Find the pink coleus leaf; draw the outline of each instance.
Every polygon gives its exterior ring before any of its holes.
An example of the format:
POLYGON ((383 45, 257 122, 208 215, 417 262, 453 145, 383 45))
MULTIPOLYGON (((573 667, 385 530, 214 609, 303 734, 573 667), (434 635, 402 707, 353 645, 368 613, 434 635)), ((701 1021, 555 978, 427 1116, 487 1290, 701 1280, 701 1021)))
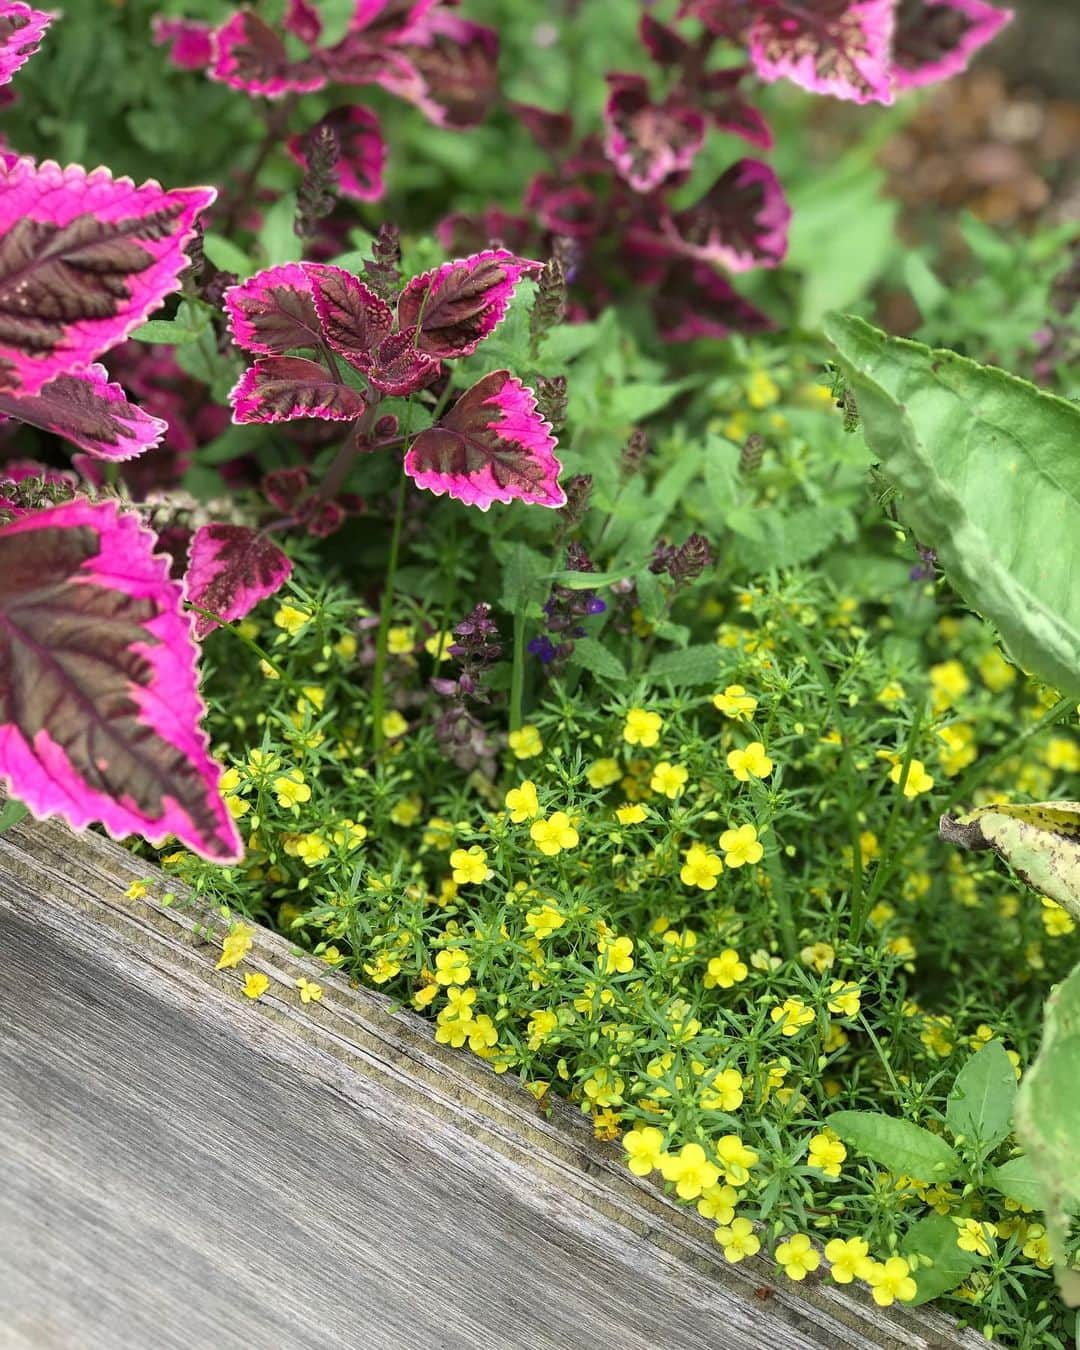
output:
POLYGON ((655 291, 654 308, 660 333, 665 341, 673 343, 690 341, 702 338, 728 338, 734 333, 759 333, 769 331, 775 326, 769 317, 736 292, 727 280, 706 264, 680 262, 673 267, 655 291))
POLYGON ((290 0, 282 23, 285 30, 293 34, 309 45, 317 43, 322 31, 322 22, 316 7, 305 0, 290 0))
POLYGON ((229 394, 234 423, 271 423, 303 418, 315 418, 333 421, 349 421, 359 417, 365 409, 365 400, 359 392, 339 383, 317 362, 298 357, 274 356, 255 362, 241 377, 229 394))
POLYGON ((742 95, 738 87, 741 81, 752 69, 748 65, 709 72, 704 77, 698 90, 699 106, 719 129, 731 133, 764 150, 770 150, 774 143, 772 133, 762 113, 742 95))
POLYGON ((367 39, 376 39, 385 44, 395 44, 407 41, 410 31, 423 20, 427 13, 440 4, 443 0, 356 0, 354 15, 350 26, 352 32, 363 32, 367 39))
POLYGON ((58 375, 76 372, 125 338, 174 289, 187 260, 183 248, 193 234, 196 216, 216 198, 211 187, 165 191, 153 179, 136 188, 129 178, 114 179, 106 168, 86 169, 23 158, 0 174, 0 390, 32 397, 58 375))
POLYGON ((534 140, 541 149, 552 152, 564 149, 569 145, 573 132, 573 120, 568 114, 551 111, 535 105, 519 103, 510 103, 508 107, 513 116, 525 126, 534 140))
POLYGON ((693 47, 671 27, 662 23, 646 12, 639 21, 639 36, 650 57, 661 66, 686 65, 693 59, 693 47))
POLYGON ((439 125, 459 130, 476 125, 485 118, 498 92, 497 81, 498 37, 494 29, 464 19, 440 9, 433 9, 408 29, 398 50, 418 71, 424 83, 423 96, 413 100, 439 125))
POLYGON ((416 348, 416 329, 410 328, 387 337, 372 354, 371 364, 367 374, 370 385, 392 396, 404 396, 425 387, 435 379, 441 368, 441 361, 416 348))
POLYGON ((213 29, 210 25, 186 19, 170 19, 157 14, 152 21, 152 40, 156 46, 170 46, 169 58, 172 64, 180 69, 192 71, 206 69, 214 59, 212 36, 213 29))
POLYGON ((538 414, 534 393, 503 369, 490 373, 464 393, 440 422, 417 437, 405 458, 405 472, 422 488, 487 510, 493 502, 508 502, 514 499, 554 508, 564 505, 567 497, 557 482, 561 466, 553 453, 556 443, 549 424, 538 414))
POLYGON ((43 36, 54 16, 34 9, 18 0, 0 0, 0 85, 8 83, 16 72, 37 50, 43 36))
MULTIPOLYGON (((334 131, 338 146, 338 156, 334 171, 340 193, 345 197, 361 201, 374 201, 382 197, 385 190, 383 177, 387 155, 386 145, 381 134, 378 118, 372 111, 360 105, 353 105, 331 110, 316 126, 327 126, 334 131)), ((307 167, 307 136, 296 135, 287 142, 289 153, 303 167, 307 167)))
MULTIPOLYGON (((277 592, 291 574, 292 564, 279 547, 263 533, 245 526, 212 522, 196 530, 189 547, 189 561, 184 584, 185 599, 199 609, 206 610, 229 622, 244 618, 259 601, 277 592)), ((219 625, 204 614, 195 614, 194 634, 200 640, 219 625)))
POLYGON ((612 73, 607 76, 610 93, 604 110, 607 133, 605 143, 606 153, 620 174, 636 192, 652 192, 674 174, 689 170, 704 141, 705 121, 701 114, 692 108, 675 103, 653 104, 645 78, 634 74, 612 73))
POLYGON ((992 39, 1012 18, 1011 11, 999 9, 981 0, 899 0, 893 49, 893 82, 898 89, 911 89, 953 76, 965 69, 973 54, 992 39))
POLYGON ((214 61, 208 72, 211 78, 248 93, 275 98, 288 93, 304 93, 319 90, 327 84, 327 75, 319 61, 313 57, 293 61, 280 35, 252 11, 242 10, 213 32, 214 61))
POLYGON ((210 758, 204 733, 190 618, 181 608, 181 586, 169 579, 169 559, 157 553, 155 536, 113 502, 74 502, 23 516, 0 529, 0 776, 36 817, 59 814, 77 829, 99 820, 115 838, 137 833, 160 845, 170 834, 201 856, 225 863, 237 861, 243 852, 236 827, 219 793, 220 767, 210 758))
POLYGON ((449 359, 471 355, 481 341, 492 333, 504 316, 519 278, 542 271, 542 263, 518 257, 502 249, 485 251, 413 277, 403 291, 398 301, 398 319, 400 328, 417 327, 417 347, 433 356, 449 359))
POLYGON ((892 103, 891 60, 895 0, 771 0, 758 11, 750 31, 749 53, 759 75, 768 82, 786 77, 807 90, 861 103, 892 103))
POLYGON ((322 330, 312 297, 310 277, 302 264, 288 263, 264 270, 224 291, 224 304, 233 341, 244 350, 261 355, 277 355, 293 349, 318 347, 322 339, 322 330))
POLYGON ((324 264, 308 264, 305 269, 310 280, 314 307, 326 341, 331 348, 359 370, 366 371, 371 367, 373 350, 389 336, 393 326, 393 309, 354 275, 344 269, 324 264))
POLYGON ((776 175, 767 164, 745 158, 729 168, 695 205, 674 217, 674 228, 681 245, 678 251, 691 258, 722 265, 733 273, 778 266, 785 256, 791 211, 776 175))
POLYGON ((0 393, 0 413, 65 438, 96 458, 115 461, 130 460, 159 445, 169 425, 129 402, 121 385, 109 381, 106 367, 96 363, 80 374, 58 376, 35 395, 20 397, 0 393))

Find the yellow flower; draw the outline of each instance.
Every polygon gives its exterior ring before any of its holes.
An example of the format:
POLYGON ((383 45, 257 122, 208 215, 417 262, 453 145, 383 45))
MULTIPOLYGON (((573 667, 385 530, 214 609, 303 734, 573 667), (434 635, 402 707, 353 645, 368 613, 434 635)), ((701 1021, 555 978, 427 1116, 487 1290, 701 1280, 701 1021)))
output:
POLYGON ((895 1301, 908 1302, 916 1297, 917 1287, 915 1280, 910 1275, 910 1268, 906 1260, 898 1256, 893 1256, 883 1263, 873 1262, 871 1266, 861 1278, 867 1279, 870 1284, 873 1299, 879 1306, 888 1307, 895 1301))
POLYGON ((597 947, 601 961, 601 969, 608 974, 628 974, 634 967, 632 939, 626 936, 613 937, 605 935, 599 940, 597 947))
POLYGON ((540 814, 540 810, 535 783, 526 779, 519 786, 508 791, 504 799, 504 804, 513 823, 520 823, 534 818, 540 814))
MULTIPOLYGON (((373 962, 364 964, 364 971, 374 983, 379 984, 387 982, 398 974, 401 969, 401 963, 386 951, 381 951, 376 956, 373 962)), ((437 987, 433 987, 432 998, 437 987)))
POLYGON ((613 758, 603 758, 594 762, 587 771, 586 776, 589 785, 595 790, 601 790, 617 782, 621 776, 622 771, 617 761, 613 758))
POLYGON ((473 1017, 472 1007, 476 999, 476 990, 472 988, 463 988, 452 986, 446 988, 446 1005, 442 1008, 437 1017, 437 1021, 442 1025, 456 1020, 463 1021, 471 1021, 473 1017))
POLYGON ((366 826, 349 818, 343 818, 338 827, 333 830, 332 837, 336 846, 350 851, 358 846, 367 838, 368 832, 366 826))
POLYGON ((623 738, 629 744, 649 748, 657 744, 663 721, 659 714, 639 708, 632 708, 627 714, 623 730, 623 738))
POLYGON ((457 849, 452 852, 449 860, 452 870, 452 879, 458 885, 483 882, 495 874, 488 865, 486 851, 478 845, 473 845, 466 849, 457 849))
POLYGON ((757 367, 750 375, 747 381, 747 400, 752 408, 759 410, 763 409, 778 401, 780 397, 780 389, 769 373, 763 369, 757 367))
POLYGON ((148 887, 146 882, 141 880, 136 880, 129 886, 125 892, 125 898, 132 900, 136 900, 144 898, 148 893, 148 887))
POLYGON ((671 799, 675 798, 683 792, 688 776, 687 768, 678 765, 674 765, 667 761, 662 761, 654 768, 650 781, 650 786, 653 791, 661 794, 671 799))
POLYGON ((472 1018, 441 1023, 436 1030, 436 1039, 439 1043, 448 1044, 453 1048, 458 1049, 462 1048, 469 1036, 472 1025, 472 1018))
POLYGON ((1044 761, 1048 768, 1069 773, 1080 773, 1080 748, 1074 740, 1068 737, 1054 736, 1049 739, 1043 755, 1044 761))
POLYGON ((983 1224, 972 1218, 954 1219, 958 1227, 957 1246, 964 1251, 986 1257, 991 1255, 989 1237, 993 1230, 991 1224, 983 1224))
POLYGON ((308 867, 312 867, 329 857, 331 851, 330 846, 318 833, 308 833, 298 839, 295 846, 295 853, 308 867))
POLYGON ((296 986, 300 995, 301 1000, 304 1004, 321 999, 324 992, 322 986, 303 977, 299 977, 296 981, 296 986))
POLYGON ((622 1078, 614 1074, 605 1066, 600 1066, 585 1080, 582 1086, 586 1097, 592 1106, 604 1108, 620 1103, 625 1084, 622 1078))
POLYGON ((812 1246, 810 1238, 804 1234, 796 1234, 786 1241, 779 1244, 775 1252, 775 1257, 787 1276, 794 1281, 802 1281, 808 1273, 817 1269, 820 1263, 820 1255, 812 1246))
POLYGON ((290 809, 298 814, 299 804, 308 802, 311 797, 311 788, 306 785, 302 771, 295 768, 274 779, 273 788, 280 806, 285 809, 290 809))
POLYGON ((939 729, 937 735, 946 748, 940 753, 940 759, 943 770, 949 777, 954 776, 974 762, 978 755, 974 727, 965 723, 957 723, 939 729))
POLYGON ((259 999, 269 986, 270 980, 263 972, 248 972, 245 976, 245 982, 243 988, 243 992, 246 997, 253 1000, 259 999))
POLYGON ((449 631, 436 631, 423 642, 424 649, 427 654, 440 661, 447 658, 447 649, 453 641, 453 634, 449 631))
POLYGON ((715 694, 712 701, 715 708, 731 720, 749 721, 759 704, 757 698, 748 694, 742 685, 734 684, 727 687, 722 694, 715 694))
POLYGON ((724 864, 720 857, 700 844, 694 844, 686 851, 684 864, 680 872, 680 879, 685 885, 698 887, 703 890, 715 889, 716 878, 723 870, 724 864))
POLYGON ((537 939, 542 940, 550 936, 565 924, 566 918, 559 910, 549 905, 545 905, 538 909, 528 911, 526 915, 526 924, 533 930, 533 934, 537 939))
POLYGON ((333 649, 341 661, 346 663, 350 662, 355 658, 358 646, 356 635, 347 632, 333 644, 333 649))
POLYGON ((522 760, 538 756, 543 751, 543 743, 538 729, 531 725, 526 725, 517 730, 510 732, 508 739, 510 748, 517 759, 522 760))
POLYGON ((422 837, 421 842, 424 847, 444 849, 450 849, 454 839, 454 827, 452 823, 440 817, 433 817, 427 822, 422 837))
POLYGON ((236 967, 250 949, 256 929, 240 920, 232 924, 222 943, 222 954, 215 966, 217 970, 236 967))
POLYGON ((775 764, 765 753, 763 744, 755 740, 743 749, 734 749, 727 754, 727 764, 738 781, 745 782, 752 777, 763 779, 770 775, 775 764))
POLYGON ((1032 1224, 1027 1231, 1022 1249, 1023 1255, 1034 1261, 1043 1269, 1049 1269, 1053 1264, 1053 1257, 1045 1228, 1039 1224, 1032 1224))
POLYGON ((951 659, 931 667, 929 673, 933 694, 933 702, 935 710, 939 711, 952 706, 961 699, 970 690, 970 681, 960 661, 951 659))
POLYGON ((302 630, 312 617, 308 611, 300 609, 288 604, 283 604, 276 612, 274 616, 274 624, 285 631, 291 637, 295 637, 302 630))
POLYGON ((738 1193, 732 1186, 716 1184, 703 1190, 697 1201, 696 1207, 699 1214, 722 1225, 727 1225, 732 1222, 739 1197, 738 1193))
POLYGON ((724 862, 728 868, 738 868, 747 864, 755 864, 760 861, 763 855, 763 847, 758 840, 756 828, 751 824, 745 824, 736 828, 729 828, 720 835, 719 846, 724 851, 724 862))
POLYGON ((387 652, 392 655, 406 655, 411 653, 416 643, 414 631, 411 626, 391 626, 387 632, 387 652))
POLYGON ((530 1049, 537 1050, 547 1041, 558 1026, 558 1016, 554 1011, 547 1009, 542 1009, 534 1012, 531 1016, 527 1025, 528 1043, 530 1049))
POLYGON ((797 1035, 802 1028, 813 1023, 816 1019, 813 1010, 805 1005, 802 999, 794 996, 785 1000, 782 1005, 774 1006, 770 1012, 771 1021, 781 1024, 781 1033, 788 1037, 797 1035))
POLYGON ((834 1179, 839 1178, 841 1171, 841 1165, 847 1157, 847 1151, 841 1140, 831 1131, 826 1131, 814 1135, 810 1140, 808 1152, 808 1165, 819 1170, 825 1175, 834 1179))
POLYGON ((678 1155, 665 1154, 661 1161, 661 1168, 664 1179, 675 1184, 676 1193, 681 1199, 688 1200, 696 1199, 704 1191, 715 1185, 719 1179, 719 1169, 709 1161, 702 1146, 695 1142, 684 1144, 678 1155))
POLYGON ((761 1243, 755 1234, 750 1220, 741 1217, 734 1219, 730 1225, 717 1227, 714 1232, 714 1238, 722 1247, 725 1258, 729 1263, 736 1263, 747 1257, 755 1255, 760 1249, 761 1243))
POLYGON ((994 693, 1002 692, 1013 684, 1017 677, 1017 671, 1005 658, 1001 651, 995 647, 986 652, 979 660, 977 665, 980 676, 986 686, 994 693))
POLYGON ((435 978, 441 986, 463 985, 468 984, 471 974, 467 953, 459 948, 449 948, 437 952, 435 960, 436 971, 435 978))
POLYGON ((850 1283, 855 1279, 866 1280, 874 1264, 868 1255, 868 1244, 865 1239, 859 1238, 844 1239, 836 1238, 827 1243, 825 1247, 825 1256, 831 1267, 830 1273, 833 1280, 841 1285, 850 1283))
POLYGON ((546 819, 535 820, 530 828, 530 836, 542 853, 548 856, 554 856, 562 851, 574 848, 579 843, 579 836, 565 812, 557 811, 546 819))
POLYGON ((803 947, 800 952, 800 959, 806 965, 814 969, 818 974, 822 974, 834 964, 836 955, 834 946, 828 942, 820 941, 803 947))
POLYGON ((389 740, 396 739, 406 734, 408 730, 408 723, 405 717, 397 710, 392 710, 383 716, 381 726, 384 737, 389 740))
POLYGON ((741 960, 737 950, 728 948, 709 960, 704 978, 704 984, 706 988, 718 987, 726 989, 746 979, 748 974, 748 966, 741 960))
POLYGON ((498 1040, 498 1032, 491 1018, 485 1014, 481 1014, 470 1023, 468 1037, 469 1047, 472 1052, 486 1058, 486 1053, 496 1045, 498 1040))
POLYGON ((661 1131, 655 1127, 645 1126, 629 1131, 623 1136, 622 1143, 627 1155, 627 1166, 634 1175, 645 1176, 660 1166, 664 1151, 664 1137, 661 1131))
POLYGON ((715 1147, 727 1183, 733 1186, 744 1186, 749 1179, 749 1169, 758 1162, 758 1154, 752 1149, 746 1146, 737 1134, 727 1134, 718 1140, 715 1147))
POLYGON ((615 809, 615 817, 621 825, 631 825, 640 823, 647 818, 647 811, 641 804, 627 804, 615 809))
POLYGON ((857 1016, 860 1010, 861 989, 858 984, 835 979, 830 985, 827 1006, 831 1012, 850 1018, 857 1016))
POLYGON ((878 701, 887 705, 901 701, 905 698, 905 691, 901 683, 895 680, 889 680, 882 688, 876 696, 878 701))
POLYGON ((420 817, 423 805, 422 798, 414 795, 402 799, 393 806, 389 814, 392 822, 400 826, 408 828, 416 824, 420 817))
MULTIPOLYGON (((934 785, 934 779, 928 774, 922 761, 917 759, 912 759, 908 767, 908 773, 904 784, 903 793, 906 798, 913 798, 932 789, 934 785)), ((890 781, 899 785, 903 768, 902 762, 898 762, 893 765, 889 775, 890 781)))
POLYGON ((736 1068, 728 1067, 715 1072, 709 1084, 702 1090, 701 1105, 704 1110, 719 1110, 730 1112, 737 1110, 744 1100, 742 1075, 736 1068))
POLYGON ((1064 936, 1074 931, 1075 923, 1070 914, 1055 902, 1047 897, 1043 897, 1041 917, 1045 929, 1049 937, 1057 937, 1064 936))

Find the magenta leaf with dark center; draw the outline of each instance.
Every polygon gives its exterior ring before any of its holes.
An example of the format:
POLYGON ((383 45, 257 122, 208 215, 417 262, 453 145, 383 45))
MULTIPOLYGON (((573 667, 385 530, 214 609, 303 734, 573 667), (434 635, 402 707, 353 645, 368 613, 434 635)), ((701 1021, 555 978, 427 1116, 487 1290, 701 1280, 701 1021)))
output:
POLYGON ((288 263, 264 270, 225 291, 224 302, 233 341, 246 351, 264 355, 279 355, 294 349, 317 348, 322 340, 322 331, 311 293, 311 281, 304 265, 288 263))
POLYGON ((710 72, 703 80, 698 92, 699 106, 719 129, 739 136, 751 144, 765 150, 771 149, 774 142, 768 123, 760 111, 743 96, 738 86, 753 68, 744 66, 710 72))
POLYGON ((173 290, 187 261, 183 247, 192 236, 197 215, 215 199, 214 189, 198 188, 166 192, 153 180, 137 187, 128 179, 114 179, 107 169, 86 170, 22 158, 0 172, 0 391, 31 397, 59 375, 84 370, 96 357, 121 341, 173 290))
POLYGON ((508 502, 514 499, 549 507, 561 507, 567 499, 557 480, 561 467, 553 452, 556 444, 549 424, 538 414, 534 393, 504 370, 490 373, 464 393, 438 424, 418 435, 405 458, 405 471, 420 487, 440 495, 445 494, 486 511, 494 501, 508 502))
POLYGON ((303 93, 319 90, 327 84, 327 75, 320 62, 313 57, 293 61, 282 39, 269 25, 250 10, 244 10, 235 14, 212 34, 215 59, 209 71, 211 78, 248 93, 277 98, 288 92, 303 93))
POLYGON ((964 70, 973 54, 992 39, 1012 18, 1011 11, 999 9, 981 0, 899 0, 893 49, 893 80, 898 89, 911 89, 950 77, 964 70))
POLYGON ((431 10, 404 35, 398 50, 418 72, 423 82, 423 94, 414 100, 439 125, 459 130, 474 126, 485 118, 498 93, 497 80, 498 38, 494 30, 442 10, 431 10))
POLYGON ((787 252, 787 235, 791 212, 778 179, 770 167, 756 160, 744 159, 729 168, 694 206, 676 215, 672 221, 677 242, 674 251, 692 259, 719 264, 735 274, 757 268, 771 268, 779 265, 787 252))
POLYGON ((54 16, 48 13, 36 10, 18 0, 0 0, 0 85, 8 83, 16 72, 37 50, 43 36, 54 16))
POLYGON ((693 57, 693 47, 672 28, 647 13, 642 15, 639 24, 639 36, 650 57, 661 66, 686 65, 693 57))
POLYGON ((81 374, 59 376, 44 387, 36 396, 17 397, 0 393, 0 413, 64 438, 97 458, 116 461, 130 460, 159 445, 169 425, 129 402, 121 386, 109 381, 105 366, 94 364, 81 374))
POLYGON ((517 257, 504 249, 485 251, 412 278, 398 300, 398 318, 400 329, 416 327, 418 331, 417 347, 433 356, 449 359, 471 355, 482 340, 491 334, 504 316, 519 278, 542 271, 542 264, 517 257))
POLYGON ((36 817, 59 814, 77 829, 99 820, 115 838, 137 833, 160 845, 171 834, 193 851, 219 862, 236 862, 243 852, 236 827, 218 791, 220 768, 210 757, 200 723, 204 710, 199 697, 190 620, 181 607, 181 587, 169 579, 169 559, 155 552, 155 537, 114 503, 78 501, 21 517, 0 529, 0 776, 36 817))
POLYGON ((760 76, 768 82, 786 77, 807 90, 859 102, 892 103, 891 56, 895 0, 770 0, 759 8, 750 31, 750 56, 760 76))
POLYGON ((302 418, 316 418, 334 421, 354 420, 362 414, 366 405, 360 393, 338 382, 317 362, 290 356, 275 356, 256 361, 241 377, 229 394, 234 423, 270 423, 302 418))
POLYGON ((348 271, 331 265, 307 264, 306 270, 311 285, 314 308, 327 344, 357 369, 367 371, 371 365, 373 349, 388 337, 393 327, 393 312, 390 306, 348 271))
POLYGON ((607 76, 610 93, 604 111, 607 132, 605 147, 608 157, 622 176, 636 192, 652 192, 673 175, 689 170, 704 140, 706 126, 703 116, 692 108, 673 103, 652 103, 646 80, 634 74, 612 73, 607 76))
MULTIPOLYGON (((370 110, 357 104, 332 110, 323 117, 317 127, 329 127, 336 135, 338 155, 334 170, 340 193, 351 200, 372 201, 381 198, 385 189, 383 177, 387 155, 386 145, 381 135, 378 117, 370 110)), ((307 136, 297 135, 288 140, 287 147, 294 160, 307 168, 307 136)))
POLYGON ((155 45, 170 47, 169 58, 172 64, 183 70, 205 70, 214 59, 211 25, 185 19, 170 19, 156 14, 152 21, 152 39, 155 45))
POLYGON ((565 149, 569 145, 573 132, 573 120, 568 114, 551 111, 534 105, 519 103, 509 103, 509 109, 513 116, 523 124, 541 149, 551 152, 565 149))
POLYGON ((386 338, 372 354, 371 366, 366 374, 372 386, 392 396, 404 396, 425 387, 435 379, 441 368, 441 361, 416 348, 416 329, 405 329, 386 338))
MULTIPOLYGON (((223 523, 211 523, 197 529, 189 548, 189 561, 184 584, 185 598, 190 604, 230 622, 243 618, 261 600, 277 592, 291 574, 292 564, 279 547, 263 533, 245 526, 223 523)), ((195 614, 194 633, 200 640, 218 625, 204 614, 195 614)))

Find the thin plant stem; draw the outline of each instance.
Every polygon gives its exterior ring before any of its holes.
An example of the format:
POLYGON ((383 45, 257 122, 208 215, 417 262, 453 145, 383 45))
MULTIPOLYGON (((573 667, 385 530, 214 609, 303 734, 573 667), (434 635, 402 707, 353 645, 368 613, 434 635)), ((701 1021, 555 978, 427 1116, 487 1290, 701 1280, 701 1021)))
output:
POLYGON ((268 653, 261 645, 240 631, 237 626, 213 612, 188 602, 188 609, 214 622, 222 629, 230 633, 264 662, 266 666, 272 673, 273 678, 280 680, 284 686, 300 692, 302 687, 294 681, 277 666, 268 653))
POLYGON ((960 802, 970 799, 974 787, 985 779, 996 767, 1010 758, 1030 739, 1041 731, 1054 724, 1076 705, 1076 698, 1063 697, 1043 717, 1011 738, 1006 744, 987 758, 978 760, 954 788, 942 809, 945 814, 960 802))
POLYGON ((521 728, 523 717, 523 703, 525 664, 525 643, 526 615, 523 607, 519 606, 514 612, 513 625, 513 651, 511 677, 509 721, 509 728, 512 732, 521 728))
POLYGON ((382 750, 385 740, 383 721, 385 705, 385 674, 387 659, 388 636, 393 610, 394 589, 398 562, 403 521, 407 478, 402 474, 398 485, 389 554, 381 601, 373 677, 374 683, 372 698, 373 740, 376 753, 382 750))

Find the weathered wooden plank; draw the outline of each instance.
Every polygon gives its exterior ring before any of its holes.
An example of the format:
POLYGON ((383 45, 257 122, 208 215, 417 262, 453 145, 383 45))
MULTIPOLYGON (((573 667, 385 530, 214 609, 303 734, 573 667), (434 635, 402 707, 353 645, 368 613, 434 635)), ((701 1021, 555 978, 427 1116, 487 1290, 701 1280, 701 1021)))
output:
POLYGON ((123 897, 147 866, 109 841, 26 821, 0 836, 0 1112, 5 1170, 0 1189, 0 1344, 36 1350, 230 1350, 262 1345, 289 1350, 406 1350, 715 1350, 986 1347, 982 1339, 925 1310, 883 1309, 824 1282, 784 1283, 764 1259, 728 1267, 711 1238, 711 1226, 627 1174, 616 1150, 593 1143, 584 1120, 562 1104, 545 1120, 528 1094, 472 1057, 435 1044, 428 1024, 302 957, 274 933, 260 932, 244 967, 268 973, 272 990, 256 1004, 243 998, 236 973, 213 971, 216 950, 198 942, 195 910, 123 897), (327 989, 322 1003, 302 1007, 291 985, 303 973, 327 989))

